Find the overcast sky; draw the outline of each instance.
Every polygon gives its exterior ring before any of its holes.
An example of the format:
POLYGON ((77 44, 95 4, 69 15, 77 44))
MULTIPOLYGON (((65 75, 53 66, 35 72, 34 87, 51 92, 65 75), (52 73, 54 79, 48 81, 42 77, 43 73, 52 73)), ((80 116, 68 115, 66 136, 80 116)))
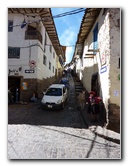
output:
MULTIPOLYGON (((66 48, 66 63, 69 63, 71 61, 74 51, 74 49, 75 47, 71 45, 75 45, 77 39, 77 35, 78 35, 81 23, 84 13, 85 12, 82 12, 75 14, 62 17, 58 18, 55 18, 54 20, 59 39, 61 45, 70 46, 66 48)), ((78 8, 51 8, 52 12, 52 15, 55 16, 55 15, 70 11, 77 9, 80 9, 78 8)))

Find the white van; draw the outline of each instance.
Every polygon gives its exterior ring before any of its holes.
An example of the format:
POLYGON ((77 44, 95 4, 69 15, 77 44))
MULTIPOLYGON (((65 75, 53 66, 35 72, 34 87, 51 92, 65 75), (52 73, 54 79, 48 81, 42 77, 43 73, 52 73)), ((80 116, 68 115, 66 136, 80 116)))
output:
POLYGON ((48 89, 47 89, 45 93, 44 91, 44 95, 41 101, 41 104, 43 108, 55 109, 59 109, 64 108, 65 103, 67 99, 67 87, 66 89, 65 85, 61 84, 53 84, 51 85, 50 85, 48 89))

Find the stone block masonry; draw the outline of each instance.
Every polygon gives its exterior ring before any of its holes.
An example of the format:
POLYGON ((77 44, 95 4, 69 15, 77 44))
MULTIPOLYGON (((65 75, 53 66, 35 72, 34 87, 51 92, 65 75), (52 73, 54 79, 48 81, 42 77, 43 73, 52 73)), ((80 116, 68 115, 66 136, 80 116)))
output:
POLYGON ((28 88, 24 89, 21 87, 20 97, 20 101, 27 102, 29 102, 32 95, 35 90, 38 94, 38 97, 41 98, 43 94, 43 92, 47 89, 50 84, 58 82, 59 78, 51 77, 50 78, 42 79, 43 80, 35 79, 22 79, 21 86, 24 81, 27 85, 27 87, 28 88))
POLYGON ((116 132, 120 133, 120 116, 121 118, 120 113, 120 107, 118 105, 114 104, 109 104, 109 112, 108 113, 109 123, 107 127, 107 128, 116 132))

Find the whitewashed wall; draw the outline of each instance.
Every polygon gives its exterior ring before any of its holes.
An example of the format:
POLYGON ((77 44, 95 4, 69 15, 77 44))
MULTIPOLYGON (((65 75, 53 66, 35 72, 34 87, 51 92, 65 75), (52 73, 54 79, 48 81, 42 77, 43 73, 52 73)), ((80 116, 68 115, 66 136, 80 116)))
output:
POLYGON ((99 51, 94 58, 95 59, 89 58, 83 58, 83 67, 82 65, 83 71, 83 78, 82 80, 84 85, 89 92, 91 89, 91 77, 93 73, 98 72, 99 74, 99 81, 101 88, 101 94, 100 94, 103 99, 104 103, 106 103, 106 108, 107 106, 109 98, 110 100, 114 102, 119 104, 119 95, 120 91, 119 89, 120 85, 118 80, 119 69, 117 69, 120 49, 120 35, 119 30, 117 27, 115 30, 115 26, 110 25, 110 15, 111 11, 113 15, 113 19, 112 21, 114 25, 114 20, 120 19, 119 18, 119 11, 114 11, 114 9, 109 9, 104 15, 103 13, 103 9, 101 12, 88 36, 85 41, 84 45, 83 56, 84 57, 86 53, 88 53, 87 49, 93 49, 93 30, 97 22, 98 22, 98 45, 99 51), (114 90, 118 90, 118 96, 114 97, 114 90), (102 62, 104 62, 102 58, 104 57, 105 54, 105 63, 102 62))
MULTIPOLYGON (((23 28, 22 28, 19 26, 13 27, 13 32, 8 32, 8 46, 15 47, 22 47, 20 50, 20 59, 8 59, 8 70, 11 69, 11 70, 15 69, 18 70, 18 68, 22 67, 22 69, 23 70, 19 71, 19 76, 23 76, 23 78, 36 78, 40 79, 54 76, 55 75, 56 61, 56 55, 54 60, 53 55, 53 51, 55 52, 54 48, 52 46, 52 53, 49 52, 49 46, 46 46, 46 51, 45 53, 43 52, 44 48, 44 43, 45 29, 42 23, 41 24, 41 32, 43 40, 42 39, 43 43, 42 44, 37 40, 25 40, 25 33, 27 26, 23 28), (30 70, 29 61, 34 60, 36 64, 35 71, 34 73, 28 74, 30 73, 25 73, 25 70, 30 70), (45 54, 47 58, 47 64, 46 67, 43 63, 43 55, 45 54), (39 46, 35 46, 30 48, 29 46, 35 44, 40 44, 40 48, 39 46), (49 60, 51 63, 51 70, 49 70, 49 60), (54 67, 54 74, 53 71, 53 65, 54 67), (22 48, 24 47, 29 47, 27 48, 22 48)), ((19 14, 9 14, 8 19, 9 20, 13 20, 13 25, 17 25, 22 23, 24 19, 23 15, 19 14)), ((32 19, 25 17, 26 21, 33 21, 41 19, 38 17, 32 19)), ((51 44, 51 43, 49 38, 47 34, 47 44, 51 44)), ((10 75, 14 75, 13 71, 10 75)))
POLYGON ((93 49, 93 30, 95 26, 97 23, 98 21, 98 45, 99 51, 94 58, 95 59, 91 58, 84 59, 84 64, 83 69, 84 67, 83 74, 83 82, 88 91, 92 90, 91 89, 91 80, 92 74, 96 73, 97 71, 99 74, 99 83, 101 88, 100 95, 102 97, 106 107, 107 109, 108 101, 109 97, 110 99, 109 90, 109 82, 110 84, 109 75, 109 70, 110 52, 110 46, 109 41, 110 43, 109 34, 109 23, 108 14, 106 15, 102 15, 103 11, 101 11, 101 12, 95 23, 92 28, 87 38, 86 38, 84 50, 84 57, 88 49, 93 49), (102 54, 106 54, 106 62, 103 66, 101 63, 102 54))
POLYGON ((109 66, 110 62, 110 29, 109 16, 109 12, 107 12, 107 13, 103 15, 103 9, 100 14, 98 19, 99 27, 98 39, 99 55, 99 61, 98 65, 99 69, 100 82, 102 97, 106 107, 107 110, 108 106, 108 101, 110 97, 110 90, 109 92, 110 84, 110 80, 109 76, 110 70, 110 64, 109 66), (103 57, 105 56, 106 61, 103 61, 103 57))

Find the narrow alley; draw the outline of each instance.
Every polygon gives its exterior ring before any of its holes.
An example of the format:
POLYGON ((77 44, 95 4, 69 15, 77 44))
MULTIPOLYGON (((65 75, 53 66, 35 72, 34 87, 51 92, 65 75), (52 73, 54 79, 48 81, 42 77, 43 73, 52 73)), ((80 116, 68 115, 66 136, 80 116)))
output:
MULTIPOLYGON (((8 158, 11 159, 110 159, 120 159, 120 155, 121 151, 119 142, 115 142, 110 139, 105 139, 103 133, 113 137, 112 138, 120 139, 120 135, 112 131, 104 129, 96 124, 91 124, 90 120, 86 118, 80 110, 78 106, 75 83, 72 76, 69 74, 69 85, 70 85, 68 93, 68 99, 64 109, 62 110, 43 110, 39 102, 37 103, 30 103, 26 105, 18 104, 9 105, 8 116, 8 158), (100 135, 94 132, 100 128, 100 135)), ((87 112, 86 107, 82 112, 87 112)))

